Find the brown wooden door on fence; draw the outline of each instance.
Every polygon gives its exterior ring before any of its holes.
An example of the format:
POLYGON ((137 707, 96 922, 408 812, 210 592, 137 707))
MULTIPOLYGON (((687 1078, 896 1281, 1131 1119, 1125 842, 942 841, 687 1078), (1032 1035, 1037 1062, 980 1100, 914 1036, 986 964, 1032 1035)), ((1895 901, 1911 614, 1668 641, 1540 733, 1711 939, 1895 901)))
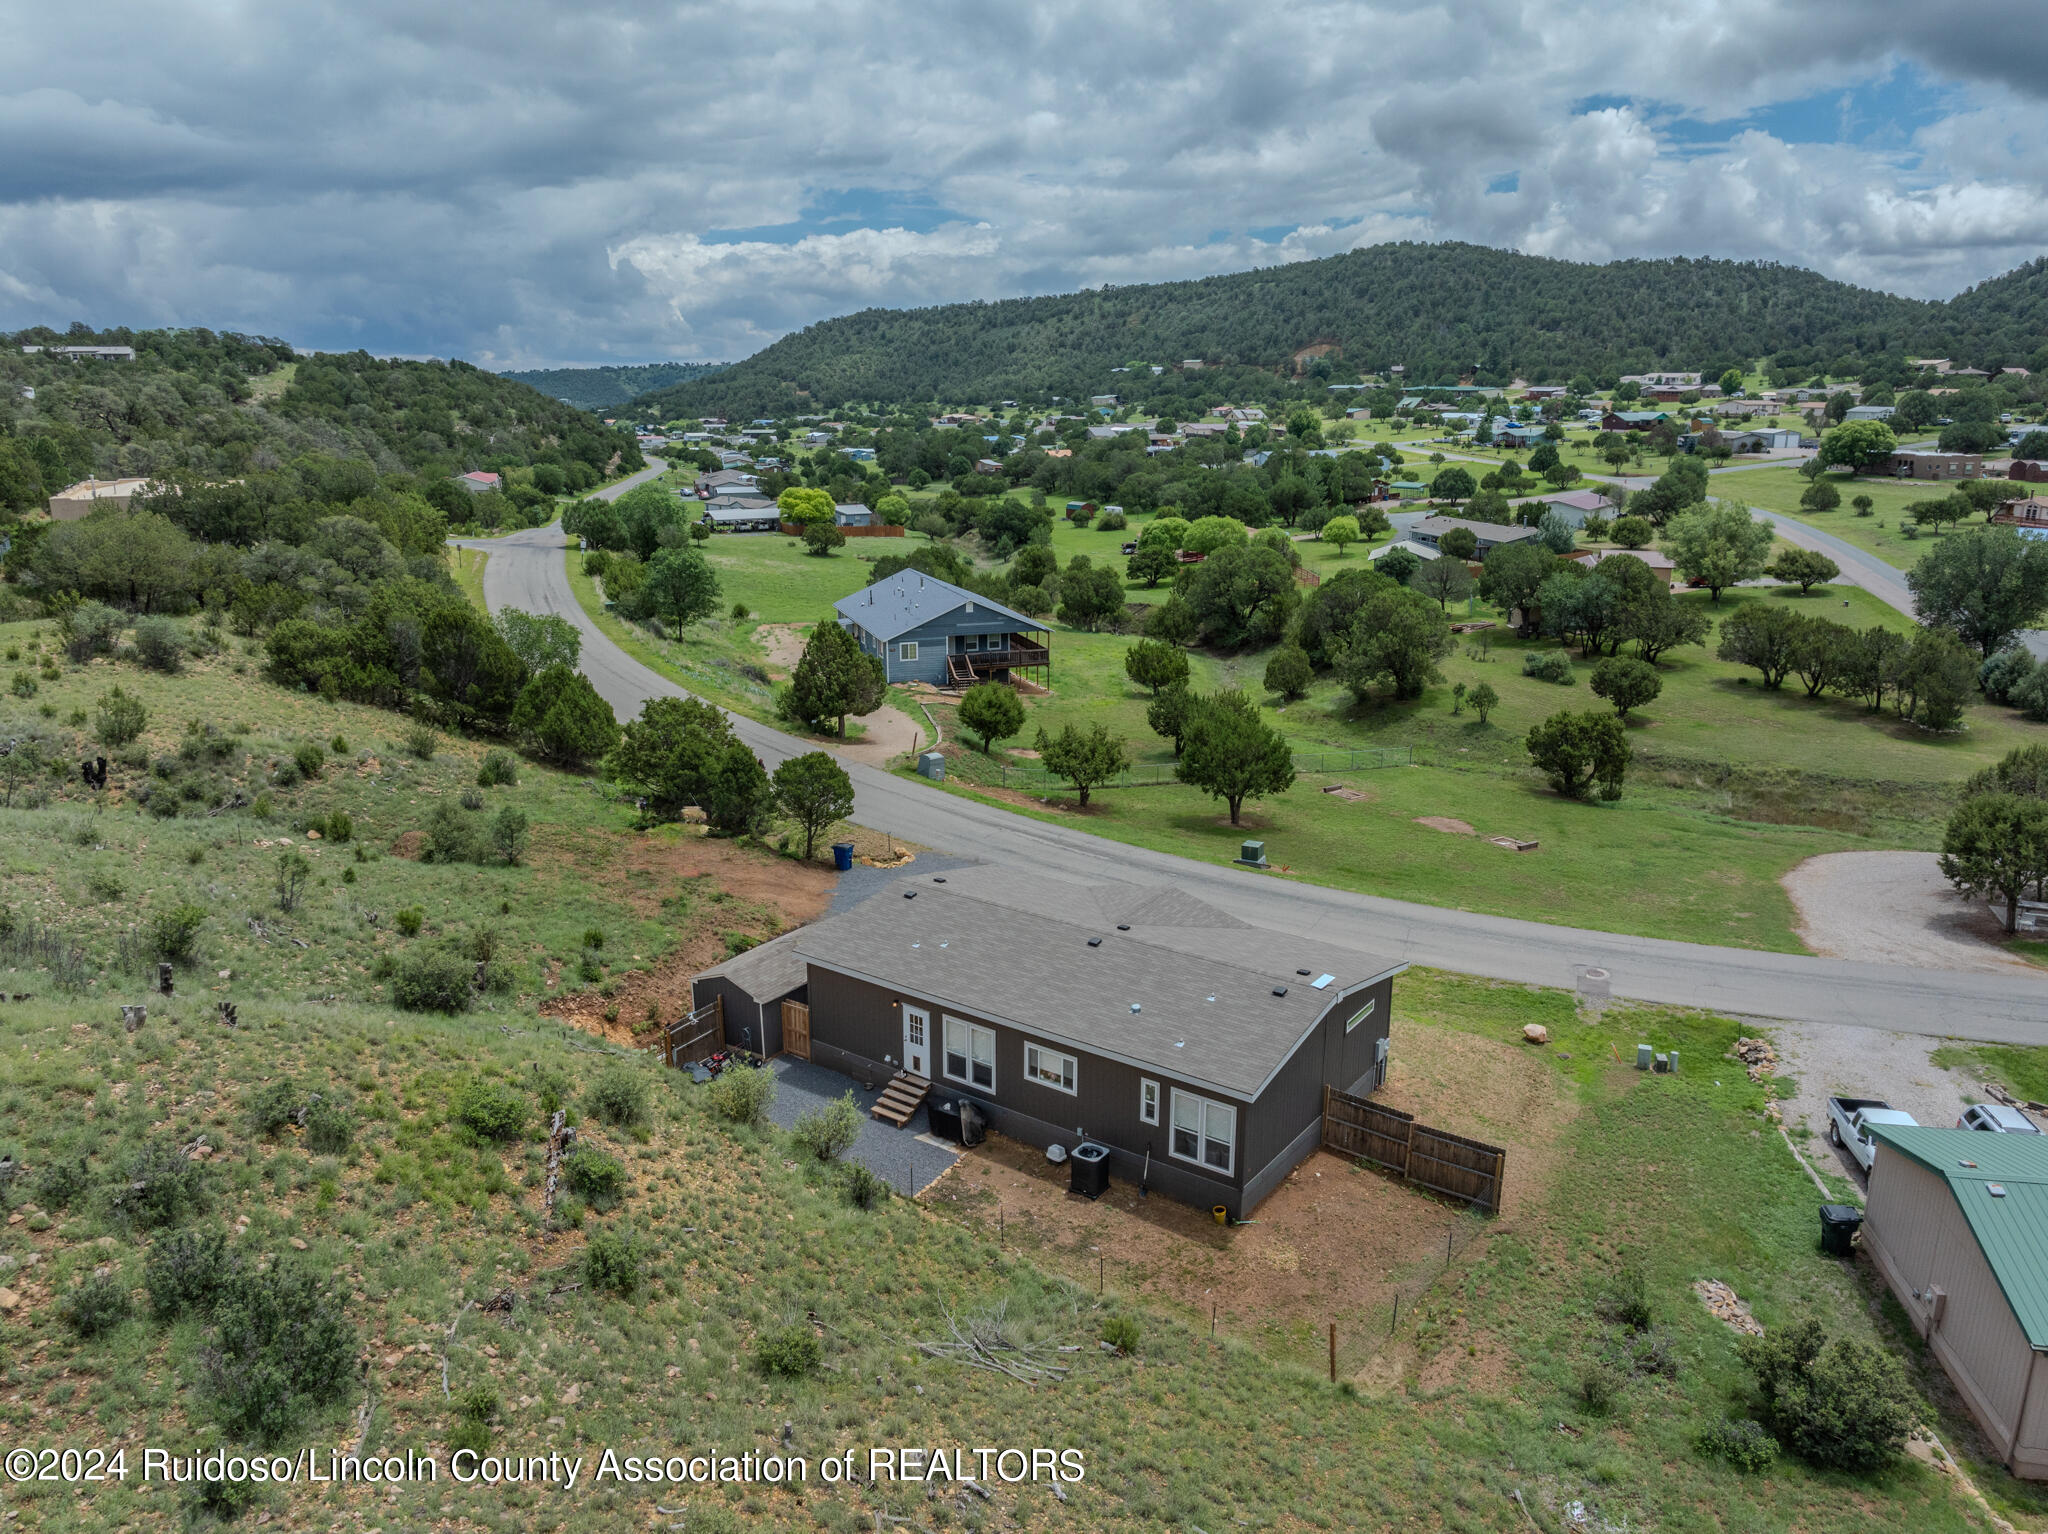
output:
POLYGON ((806 1060, 811 1058, 811 1048, 809 1010, 807 1004, 786 1000, 781 1004, 782 1012, 783 1048, 785 1052, 806 1060))

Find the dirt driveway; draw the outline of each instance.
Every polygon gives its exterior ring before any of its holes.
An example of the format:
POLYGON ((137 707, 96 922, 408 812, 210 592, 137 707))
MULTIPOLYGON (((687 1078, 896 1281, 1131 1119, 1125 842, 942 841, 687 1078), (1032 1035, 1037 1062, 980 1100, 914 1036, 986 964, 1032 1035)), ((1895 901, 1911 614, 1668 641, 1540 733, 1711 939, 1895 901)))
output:
POLYGON ((1798 913, 1798 934, 1814 953, 1827 957, 1928 968, 2003 973, 2040 971, 1999 946, 2000 925, 1981 902, 1958 895, 1939 870, 1935 853, 1908 851, 1826 853, 1803 861, 1781 880, 1798 913))
POLYGON ((1806 1149, 1816 1163, 1841 1172, 1861 1185, 1865 1177, 1846 1151, 1828 1143, 1828 1096, 1878 1097, 1913 1116, 1921 1125, 1952 1127, 1968 1102, 1985 1099, 1981 1083, 1969 1074, 1935 1065, 1930 1057, 1942 1041, 1924 1036, 1894 1033, 1855 1026, 1775 1023, 1768 1029, 1779 1050, 1779 1075, 1796 1080, 1797 1092, 1783 1107, 1787 1128, 1803 1125, 1813 1136, 1806 1149))

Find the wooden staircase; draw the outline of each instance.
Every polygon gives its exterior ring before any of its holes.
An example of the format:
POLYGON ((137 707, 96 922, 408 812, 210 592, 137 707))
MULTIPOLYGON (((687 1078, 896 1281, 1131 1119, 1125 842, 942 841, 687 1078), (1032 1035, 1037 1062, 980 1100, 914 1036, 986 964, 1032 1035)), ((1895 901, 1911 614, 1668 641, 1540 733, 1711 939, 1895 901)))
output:
POLYGON ((950 652, 947 656, 948 687, 962 688, 974 686, 978 679, 969 660, 963 655, 950 652))
POLYGON ((929 1079, 898 1071, 871 1110, 871 1116, 901 1129, 905 1127, 931 1090, 932 1084, 929 1079))

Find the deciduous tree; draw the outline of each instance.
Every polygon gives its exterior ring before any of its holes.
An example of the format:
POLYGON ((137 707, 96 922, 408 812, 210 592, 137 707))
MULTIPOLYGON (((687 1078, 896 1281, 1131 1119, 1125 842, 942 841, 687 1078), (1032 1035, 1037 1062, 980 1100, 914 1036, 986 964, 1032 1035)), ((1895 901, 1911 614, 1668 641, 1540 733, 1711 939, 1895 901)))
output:
POLYGON ((1592 692, 1612 704, 1618 716, 1625 719, 1633 708, 1646 706, 1661 693, 1661 679, 1653 666, 1642 660, 1621 656, 1609 656, 1599 661, 1593 669, 1590 686, 1592 692))
POLYGON ((1680 575, 1705 585, 1716 603, 1724 589, 1761 575, 1775 536, 1770 523, 1753 517, 1742 507, 1724 504, 1696 509, 1674 517, 1667 528, 1666 541, 1680 575))
POLYGON ((776 807, 802 831, 804 860, 811 859, 817 837, 854 811, 854 791, 848 774, 834 758, 823 751, 813 751, 784 761, 771 776, 776 807))
POLYGON ((1199 699, 1188 724, 1176 777, 1227 802, 1232 826, 1239 825, 1243 800, 1284 792, 1295 779, 1291 751, 1281 734, 1263 721, 1257 706, 1243 691, 1232 689, 1199 699))
POLYGON ((990 754, 996 742, 1016 735, 1023 727, 1025 716, 1023 703, 1012 687, 1000 682, 989 681, 974 685, 964 691, 956 714, 961 725, 980 735, 983 754, 990 754))
POLYGON ((1998 900, 2005 932, 2015 932, 2018 903, 2028 890, 2048 879, 2048 801, 2006 793, 1987 793, 1968 798, 1952 813, 1945 829, 1940 865, 1943 875, 1967 895, 1998 900))
POLYGON ((1580 798, 1597 782, 1603 799, 1618 800, 1632 752, 1619 716, 1605 713, 1560 711, 1530 730, 1524 743, 1535 765, 1544 772, 1554 789, 1565 797, 1580 798))
POLYGON ((1808 595, 1814 585, 1830 582, 1840 573, 1839 566, 1828 556, 1818 551, 1794 546, 1789 546, 1780 552, 1775 561, 1766 567, 1764 573, 1780 581, 1798 585, 1801 595, 1808 595))
POLYGON ((1190 664, 1187 654, 1178 647, 1149 638, 1139 640, 1127 650, 1124 663, 1127 676, 1134 682, 1147 688, 1155 697, 1166 686, 1186 682, 1190 673, 1190 664))
POLYGON ((1922 621, 1949 630, 1988 658, 2021 629, 2033 626, 2048 606, 2048 543, 2025 539, 2009 526, 1972 527, 1944 539, 1905 576, 1922 621))
POLYGON ((1084 731, 1071 724, 1065 725, 1057 737, 1049 736, 1041 726, 1033 742, 1048 773, 1071 783, 1078 795, 1080 807, 1086 809, 1092 789, 1110 781, 1130 766, 1124 742, 1111 734, 1105 726, 1097 722, 1084 731))

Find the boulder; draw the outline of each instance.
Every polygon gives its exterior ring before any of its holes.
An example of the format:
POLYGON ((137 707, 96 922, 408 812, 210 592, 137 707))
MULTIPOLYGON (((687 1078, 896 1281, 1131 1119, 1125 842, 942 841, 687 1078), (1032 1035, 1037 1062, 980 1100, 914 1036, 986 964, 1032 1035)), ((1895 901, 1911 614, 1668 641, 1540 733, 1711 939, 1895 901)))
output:
POLYGON ((1544 1044, 1548 1042, 1547 1028, 1543 1025, 1534 1023, 1525 1025, 1522 1031, 1526 1041, 1535 1044, 1544 1044))

